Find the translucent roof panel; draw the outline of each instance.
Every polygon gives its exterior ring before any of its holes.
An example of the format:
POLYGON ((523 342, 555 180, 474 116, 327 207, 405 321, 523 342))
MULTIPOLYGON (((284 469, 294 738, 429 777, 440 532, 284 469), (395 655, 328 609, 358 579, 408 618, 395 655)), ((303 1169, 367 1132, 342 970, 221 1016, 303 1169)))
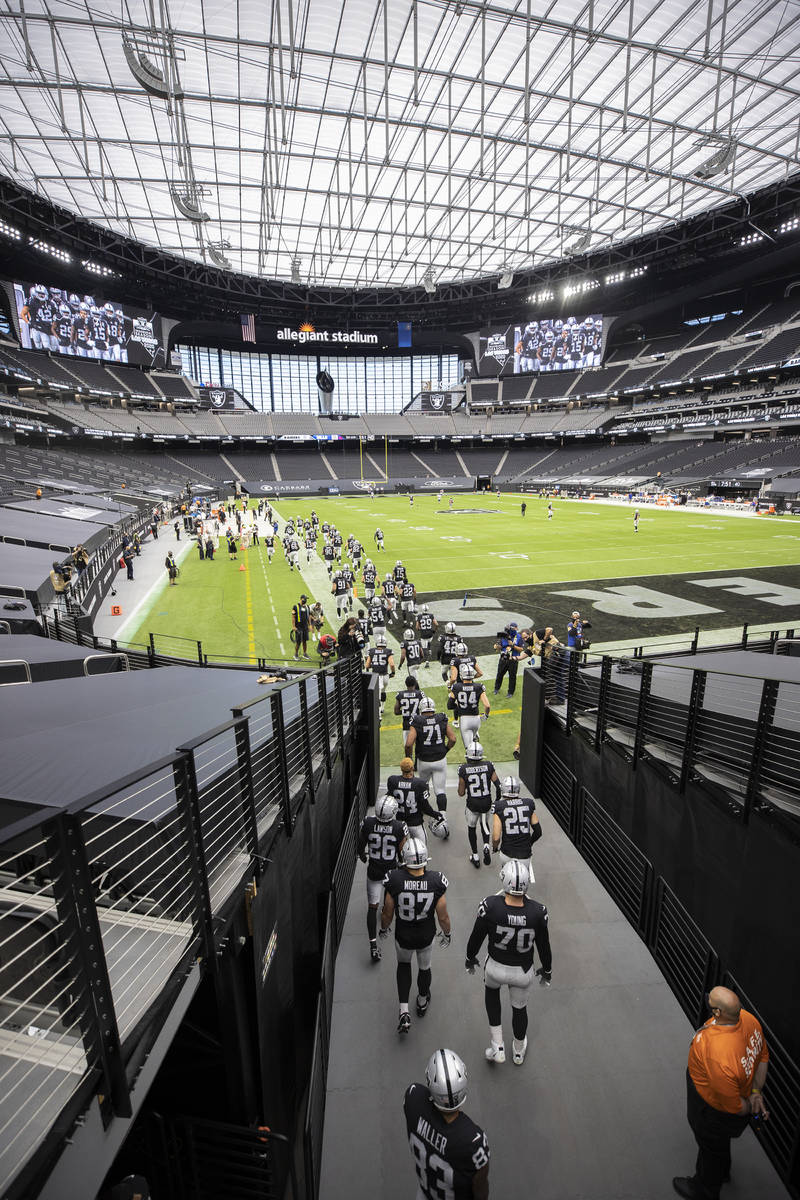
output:
POLYGON ((106 228, 187 258, 228 263, 237 272, 322 286, 411 286, 520 271, 656 230, 783 179, 798 169, 800 6, 745 0, 595 0, 570 11, 536 0, 218 0, 124 0, 114 9, 87 0, 29 0, 0 15, 5 52, 0 63, 0 169, 18 183, 106 228))

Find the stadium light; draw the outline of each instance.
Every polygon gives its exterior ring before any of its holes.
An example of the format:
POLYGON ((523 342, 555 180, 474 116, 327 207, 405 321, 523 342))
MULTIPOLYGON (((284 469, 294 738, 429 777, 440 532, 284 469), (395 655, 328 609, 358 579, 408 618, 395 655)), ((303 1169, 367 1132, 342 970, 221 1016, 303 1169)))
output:
POLYGON ((577 294, 582 294, 600 287, 600 281, 596 279, 587 279, 571 284, 566 284, 563 290, 563 296, 565 299, 577 294))
POLYGON ((538 292, 530 294, 527 298, 527 302, 533 304, 545 303, 555 299, 555 293, 550 289, 543 289, 538 292))
POLYGON ((17 229, 4 221, 0 221, 0 235, 4 236, 13 240, 19 241, 23 238, 21 232, 17 229))
POLYGON ((800 228, 800 217, 794 217, 781 223, 777 230, 778 234, 782 234, 794 231, 800 228))
POLYGON ((436 285, 434 280, 432 267, 428 267, 428 268, 423 276, 422 281, 425 291, 429 294, 434 294, 436 290, 436 285))
POLYGON ((302 283, 301 269, 302 267, 302 261, 299 257, 291 259, 291 283, 298 285, 302 283))
POLYGON ((89 272, 100 277, 118 277, 119 273, 99 263, 86 259, 81 262, 82 267, 89 272))
POLYGON ((510 288, 513 282, 513 272, 504 272, 500 277, 498 284, 498 290, 505 290, 510 288))
POLYGON ((31 247, 49 255, 65 263, 70 263, 72 260, 70 255, 64 250, 42 240, 29 237, 27 242, 31 247))

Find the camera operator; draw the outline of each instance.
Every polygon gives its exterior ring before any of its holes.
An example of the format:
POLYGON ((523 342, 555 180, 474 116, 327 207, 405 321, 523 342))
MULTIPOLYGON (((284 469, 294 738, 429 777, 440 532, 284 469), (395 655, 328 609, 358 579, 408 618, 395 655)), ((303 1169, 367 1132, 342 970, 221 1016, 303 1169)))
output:
POLYGON ((574 611, 570 620, 567 626, 567 646, 572 649, 577 650, 583 650, 588 648, 590 644, 584 635, 584 630, 591 628, 591 622, 587 620, 582 619, 578 611, 574 611))
POLYGON ((511 623, 503 630, 498 632, 494 649, 499 651, 498 667, 494 685, 494 695, 498 694, 505 674, 509 675, 508 690, 508 697, 513 696, 515 690, 518 667, 520 661, 528 656, 523 639, 516 623, 511 623))
POLYGON ((533 631, 533 654, 540 656, 540 673, 544 679, 546 703, 559 705, 564 702, 566 691, 566 674, 568 667, 567 652, 554 633, 553 627, 548 627, 533 631))

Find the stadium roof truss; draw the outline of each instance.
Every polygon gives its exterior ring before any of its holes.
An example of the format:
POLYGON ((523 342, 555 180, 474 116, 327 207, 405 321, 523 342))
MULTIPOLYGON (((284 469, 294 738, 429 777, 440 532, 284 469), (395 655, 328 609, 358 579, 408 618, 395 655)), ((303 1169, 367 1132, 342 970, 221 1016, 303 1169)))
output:
POLYGON ((0 16, 4 50, 0 63, 0 170, 10 181, 100 227, 172 256, 261 279, 320 289, 457 288, 459 284, 528 272, 575 256, 612 250, 787 179, 800 167, 800 5, 783 0, 591 0, 565 18, 564 6, 521 0, 233 0, 122 1, 118 12, 85 0, 11 0, 0 16))

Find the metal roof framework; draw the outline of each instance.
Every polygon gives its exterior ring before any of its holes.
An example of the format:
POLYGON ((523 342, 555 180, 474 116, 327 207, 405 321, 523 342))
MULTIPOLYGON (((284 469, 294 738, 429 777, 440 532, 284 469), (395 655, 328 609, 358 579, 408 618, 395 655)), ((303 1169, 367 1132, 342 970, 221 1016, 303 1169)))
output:
POLYGON ((0 62, 0 170, 16 184, 100 227, 163 253, 263 280, 315 288, 382 289, 442 287, 523 274, 587 253, 605 253, 794 176, 800 166, 800 6, 790 0, 589 0, 566 19, 563 7, 526 0, 275 0, 268 8, 254 0, 122 0, 118 11, 83 0, 11 0, 0 18, 5 51, 0 62))

